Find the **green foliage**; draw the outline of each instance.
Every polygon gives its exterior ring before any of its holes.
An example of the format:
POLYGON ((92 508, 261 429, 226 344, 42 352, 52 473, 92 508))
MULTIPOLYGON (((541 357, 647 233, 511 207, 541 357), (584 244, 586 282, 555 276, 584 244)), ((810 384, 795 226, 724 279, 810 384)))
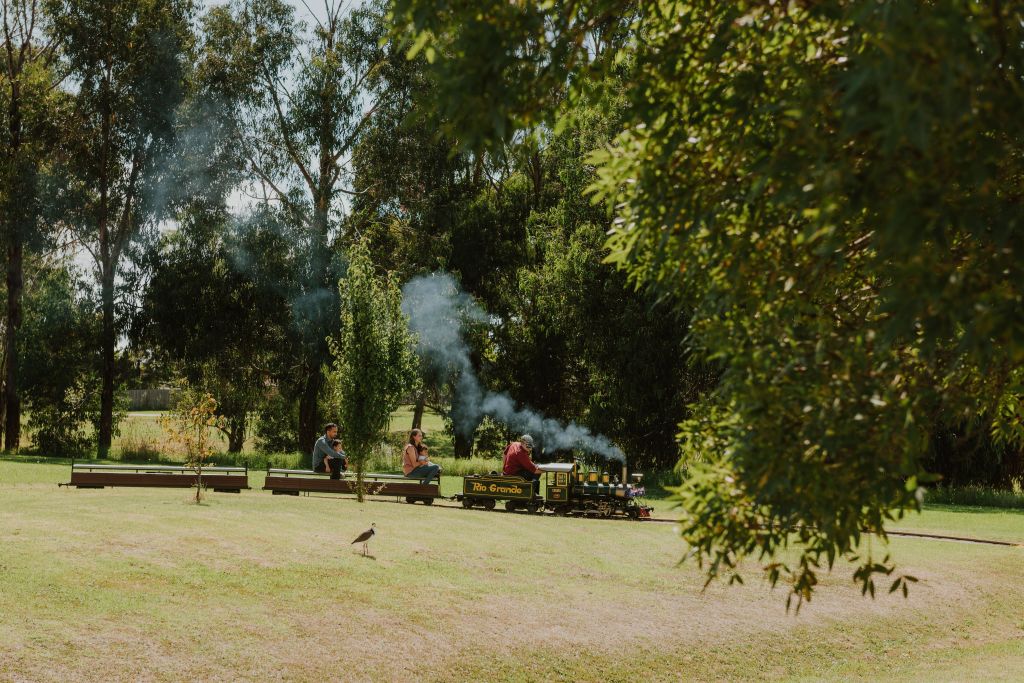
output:
MULTIPOLYGON (((410 59, 422 53, 432 65, 436 75, 437 107, 443 116, 446 131, 473 149, 486 142, 496 147, 516 133, 544 122, 565 98, 589 89, 593 82, 587 78, 597 64, 610 64, 622 58, 616 49, 637 39, 627 32, 639 9, 629 0, 569 0, 562 2, 534 2, 508 3, 497 0, 475 3, 438 3, 425 0, 395 0, 390 4, 397 26, 393 37, 405 41, 410 59)), ((657 16, 662 10, 657 6, 648 9, 657 16)))
POLYGON ((278 373, 289 332, 280 322, 287 320, 287 299, 259 280, 280 275, 281 267, 274 268, 273 257, 260 258, 265 269, 261 277, 242 258, 256 240, 247 230, 240 230, 221 212, 185 210, 178 231, 165 238, 154 256, 151 279, 144 298, 141 314, 137 316, 136 342, 160 351, 180 367, 182 376, 192 385, 214 394, 231 452, 241 451, 253 416, 265 399, 268 380, 278 373))
POLYGON ((24 393, 25 406, 29 414, 28 428, 37 450, 45 455, 84 456, 95 443, 94 429, 99 417, 99 403, 97 360, 94 344, 99 322, 94 311, 94 305, 82 283, 63 267, 31 265, 28 272, 25 303, 25 315, 20 342, 22 363, 18 383, 24 393))
POLYGON ((1014 489, 1010 489, 981 486, 950 487, 938 487, 929 489, 925 495, 925 502, 930 505, 941 505, 974 506, 1024 510, 1024 494, 1019 485, 1014 489))
POLYGON ((256 447, 263 454, 280 453, 293 453, 300 451, 297 428, 298 422, 298 406, 297 402, 275 392, 261 407, 257 415, 255 429, 256 447))
POLYGON ((1011 490, 1015 484, 1024 481, 1024 450, 1018 446, 1002 442, 980 426, 961 424, 938 429, 933 436, 930 447, 923 460, 926 469, 942 476, 939 486, 943 488, 974 485, 1011 490))
MULTIPOLYGON (((501 453, 503 448, 512 440, 518 437, 508 427, 488 417, 484 417, 475 434, 474 453, 481 458, 487 458, 501 453)), ((453 475, 446 468, 445 472, 453 475)))
MULTIPOLYGON (((356 183, 360 190, 355 221, 370 237, 375 262, 399 269, 403 278, 440 268, 453 272, 495 317, 492 324, 467 331, 482 381, 551 416, 575 420, 604 433, 626 448, 633 466, 667 468, 678 458, 674 435, 690 400, 715 379, 714 373, 696 372, 683 346, 687 321, 666 305, 655 309, 655 297, 625 288, 626 277, 604 262, 603 234, 611 226, 605 210, 592 204, 584 192, 596 176, 586 157, 591 150, 606 145, 615 133, 624 103, 618 78, 608 79, 572 109, 572 122, 557 134, 541 129, 486 154, 456 148, 457 141, 443 134, 446 113, 431 108, 444 84, 422 57, 399 64, 388 63, 382 77, 401 93, 376 120, 357 150, 356 183)), ((430 375, 430 366, 423 366, 423 383, 434 405, 450 405, 453 389, 430 375)), ((477 432, 476 444, 458 434, 456 451, 462 458, 498 436, 477 432)))
POLYGON ((682 424, 689 478, 678 492, 686 512, 681 534, 712 577, 736 574, 743 557, 760 558, 771 582, 786 577, 799 600, 811 598, 819 570, 843 556, 859 565, 854 577, 874 595, 874 576, 892 574, 893 564, 855 551, 863 532, 883 532, 886 522, 920 506, 919 485, 931 479, 921 463, 935 428, 965 421, 992 424, 997 439, 1019 442, 1024 424, 1004 414, 1018 415, 1024 335, 1018 320, 1024 282, 1020 212, 1022 68, 1024 64, 1024 8, 956 0, 931 3, 833 1, 818 3, 653 3, 633 16, 630 3, 595 0, 555 4, 486 2, 472 7, 399 0, 394 11, 420 48, 431 49, 444 85, 440 98, 469 142, 497 141, 532 120, 567 121, 550 95, 567 84, 571 98, 587 91, 587 77, 625 63, 630 69, 627 118, 613 145, 595 154, 595 199, 615 208, 611 258, 638 284, 693 310, 692 345, 724 369, 716 396, 682 424), (623 16, 629 24, 619 50, 590 49, 603 36, 622 37, 623 16), (794 540, 801 547, 795 563, 775 559, 794 540))
POLYGON ((362 477, 365 463, 374 449, 386 439, 392 414, 409 388, 414 388, 416 365, 406 319, 401 311, 401 294, 394 276, 376 276, 366 245, 360 241, 350 250, 347 273, 339 285, 341 305, 341 333, 339 338, 331 341, 342 434, 346 450, 356 467, 360 501, 363 495, 362 477))
POLYGON ((0 422, 4 427, 4 450, 17 450, 20 445, 23 398, 18 381, 24 363, 20 355, 26 260, 35 251, 46 247, 57 231, 57 226, 43 219, 48 173, 60 135, 68 98, 58 86, 65 75, 57 65, 58 51, 46 35, 46 13, 40 3, 28 0, 5 0, 2 17, 5 58, 0 69, 0 156, 0 243, 3 247, 6 303, 3 324, 3 380, 0 422))
POLYGON ((696 361, 684 343, 689 331, 688 317, 650 294, 628 287, 625 275, 606 262, 605 235, 610 226, 605 210, 590 203, 585 190, 596 177, 586 158, 589 151, 607 144, 623 106, 614 78, 596 102, 578 104, 563 131, 546 139, 536 153, 537 177, 541 197, 527 218, 532 261, 518 271, 518 288, 511 298, 512 318, 522 323, 494 331, 503 353, 502 378, 516 396, 552 414, 578 420, 613 439, 627 454, 631 468, 660 470, 671 468, 678 458, 677 425, 688 413, 686 406, 717 383, 717 371, 696 361))
MULTIPOLYGON (((39 4, 28 0, 6 0, 3 15, 5 57, 0 70, 0 157, 0 238, 8 245, 38 250, 51 237, 55 226, 38 220, 44 209, 46 177, 67 111, 67 97, 59 87, 61 74, 57 67, 58 52, 46 44, 46 16, 39 4)), ((7 260, 19 270, 22 266, 13 255, 7 255, 7 260)))

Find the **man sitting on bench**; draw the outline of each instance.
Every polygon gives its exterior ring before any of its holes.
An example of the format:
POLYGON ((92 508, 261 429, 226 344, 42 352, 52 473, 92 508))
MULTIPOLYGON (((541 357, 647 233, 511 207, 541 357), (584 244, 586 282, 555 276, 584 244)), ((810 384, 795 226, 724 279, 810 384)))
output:
POLYGON ((522 435, 519 440, 511 443, 506 447, 503 456, 503 474, 507 476, 518 476, 537 483, 535 493, 539 494, 539 483, 541 476, 541 471, 532 460, 530 455, 534 447, 533 438, 529 435, 522 435))
POLYGON ((314 472, 323 473, 330 471, 330 479, 340 479, 342 471, 346 469, 344 457, 332 448, 332 442, 336 440, 338 425, 331 423, 325 426, 323 435, 315 442, 312 455, 312 468, 314 472))

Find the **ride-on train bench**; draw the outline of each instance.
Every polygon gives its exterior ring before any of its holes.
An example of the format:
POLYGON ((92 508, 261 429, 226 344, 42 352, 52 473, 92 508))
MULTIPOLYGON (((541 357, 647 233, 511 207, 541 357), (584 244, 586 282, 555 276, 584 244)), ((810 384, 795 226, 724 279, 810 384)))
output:
MULTIPOLYGON (((71 482, 67 485, 79 488, 130 487, 188 488, 196 486, 196 473, 193 468, 181 466, 139 465, 111 465, 84 463, 72 463, 71 482)), ((247 467, 220 467, 212 466, 202 468, 202 484, 215 491, 237 493, 244 489, 249 489, 247 467)))
MULTIPOLYGON (((356 475, 352 472, 346 472, 341 479, 329 479, 329 473, 318 473, 311 470, 298 470, 269 468, 263 489, 269 490, 275 495, 297 495, 301 492, 356 494, 356 475)), ((411 479, 399 474, 364 473, 364 495, 405 497, 408 503, 422 502, 429 505, 440 496, 440 474, 431 483, 421 484, 418 478, 411 479)))

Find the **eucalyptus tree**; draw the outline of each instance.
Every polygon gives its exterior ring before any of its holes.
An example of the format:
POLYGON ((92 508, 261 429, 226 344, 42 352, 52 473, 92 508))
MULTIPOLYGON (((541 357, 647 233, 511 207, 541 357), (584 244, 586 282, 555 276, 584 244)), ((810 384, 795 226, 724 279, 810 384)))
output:
POLYGON ((105 456, 111 445, 116 382, 116 347, 125 319, 122 302, 125 259, 138 239, 152 233, 167 214, 164 184, 176 138, 176 111, 184 99, 186 77, 193 40, 190 22, 195 11, 192 0, 49 0, 53 35, 62 42, 63 68, 68 71, 67 91, 73 102, 71 118, 63 134, 60 170, 65 182, 57 200, 63 211, 62 221, 76 233, 91 256, 100 293, 102 328, 100 335, 102 388, 98 436, 98 453, 105 456))
POLYGON ((761 558, 768 580, 787 579, 797 600, 811 598, 819 570, 842 557, 856 563, 855 578, 873 594, 877 576, 890 576, 892 591, 908 587, 891 560, 858 550, 864 533, 882 533, 888 520, 920 507, 921 485, 932 479, 921 463, 936 426, 970 421, 1007 443, 1024 442, 1024 333, 1019 314, 1024 303, 1024 233, 1020 225, 1024 88, 1024 6, 971 0, 795 3, 584 0, 556 3, 486 2, 437 5, 426 0, 395 0, 399 31, 436 64, 439 101, 464 142, 498 144, 517 128, 544 120, 560 126, 559 93, 579 97, 597 75, 625 60, 635 63, 623 128, 611 145, 590 157, 598 172, 593 195, 612 210, 611 256, 638 284, 693 310, 692 344, 724 367, 720 389, 682 425, 684 456, 692 476, 679 492, 686 512, 681 534, 710 576, 736 577, 743 557, 761 558), (779 554, 795 538, 801 549, 791 562, 779 554), (596 37, 615 49, 592 49, 596 37))
POLYGON ((341 232, 352 192, 350 167, 353 148, 389 93, 380 87, 377 73, 387 48, 380 46, 382 10, 371 2, 346 12, 343 3, 326 1, 312 17, 309 25, 297 18, 292 5, 282 0, 238 0, 210 11, 204 20, 205 42, 200 68, 204 85, 217 97, 232 126, 237 165, 252 180, 242 186, 252 201, 274 207, 283 215, 297 264, 299 288, 290 306, 298 366, 291 381, 299 398, 299 433, 301 448, 311 447, 321 424, 319 401, 325 384, 324 369, 330 357, 326 338, 338 330, 338 282, 341 269, 334 243, 350 239, 341 232))
POLYGON ((57 137, 61 94, 57 87, 62 79, 56 65, 59 43, 49 30, 49 20, 39 0, 2 0, 3 47, 0 72, 0 164, 0 238, 4 246, 6 297, 6 308, 3 323, 3 392, 0 401, 5 450, 18 450, 20 439, 22 402, 18 382, 21 365, 19 334, 23 319, 24 275, 25 250, 39 247, 44 240, 46 231, 41 220, 41 203, 40 179, 57 137))

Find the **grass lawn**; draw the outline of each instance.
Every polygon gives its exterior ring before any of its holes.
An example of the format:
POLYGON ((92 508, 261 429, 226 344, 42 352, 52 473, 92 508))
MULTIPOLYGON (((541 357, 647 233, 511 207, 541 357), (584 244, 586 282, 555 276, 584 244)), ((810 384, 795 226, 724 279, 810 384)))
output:
MULTIPOLYGON (((1024 545, 1024 510, 1016 509, 1004 509, 972 506, 928 505, 923 514, 911 514, 891 527, 894 531, 917 532, 1014 542, 1024 545)), ((1024 578, 1024 566, 1022 566, 1022 578, 1024 578)))
MULTIPOLYGON (((266 493, 209 494, 205 506, 190 505, 187 491, 139 489, 68 490, 53 485, 67 478, 67 466, 0 461, 0 680, 614 680, 1022 680, 1024 671, 1024 549, 896 538, 891 548, 904 569, 920 578, 909 599, 881 594, 875 601, 861 597, 845 566, 823 578, 820 594, 797 615, 785 613, 783 590, 772 592, 751 574, 745 587, 713 586, 702 593, 700 573, 690 565, 676 566, 682 550, 671 525, 537 517, 324 497, 274 497, 266 493), (362 558, 348 542, 374 521, 380 533, 371 548, 374 559, 362 558)), ((989 527, 986 513, 943 509, 919 517, 949 530, 1014 529, 997 512, 989 527)))

